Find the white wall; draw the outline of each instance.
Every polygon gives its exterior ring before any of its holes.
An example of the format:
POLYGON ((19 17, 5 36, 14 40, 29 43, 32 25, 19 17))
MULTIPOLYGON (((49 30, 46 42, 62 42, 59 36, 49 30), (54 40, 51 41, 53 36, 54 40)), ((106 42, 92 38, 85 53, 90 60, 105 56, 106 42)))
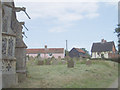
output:
POLYGON ((104 54, 104 58, 109 58, 108 53, 113 53, 111 52, 101 52, 100 51, 99 56, 97 52, 92 52, 92 58, 101 58, 101 54, 104 54))
POLYGON ((39 54, 25 54, 31 57, 35 57, 39 54))
MULTIPOLYGON (((40 54, 40 57, 43 58, 50 58, 54 56, 55 58, 59 58, 57 57, 61 56, 59 57, 64 58, 64 53, 53 53, 52 56, 49 56, 49 54, 40 54)), ((39 54, 26 54, 33 57, 35 57, 39 54)))

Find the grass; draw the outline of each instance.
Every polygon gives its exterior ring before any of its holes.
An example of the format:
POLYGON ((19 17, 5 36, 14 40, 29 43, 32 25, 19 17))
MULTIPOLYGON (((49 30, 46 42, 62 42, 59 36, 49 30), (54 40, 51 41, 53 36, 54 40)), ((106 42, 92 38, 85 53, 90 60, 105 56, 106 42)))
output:
POLYGON ((67 68, 67 65, 46 65, 40 66, 36 65, 32 60, 27 63, 28 75, 28 76, 24 82, 16 86, 18 88, 105 88, 109 87, 109 86, 118 76, 118 64, 110 61, 98 61, 92 60, 92 64, 91 66, 87 66, 85 63, 85 61, 77 61, 75 67, 73 68, 67 68))

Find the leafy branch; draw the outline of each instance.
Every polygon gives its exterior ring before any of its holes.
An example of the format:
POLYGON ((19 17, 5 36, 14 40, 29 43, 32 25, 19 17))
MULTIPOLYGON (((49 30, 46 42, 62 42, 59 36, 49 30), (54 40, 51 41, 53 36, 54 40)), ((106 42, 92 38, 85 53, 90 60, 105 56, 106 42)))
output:
POLYGON ((118 52, 120 55, 120 24, 118 24, 118 28, 115 29, 115 33, 117 33, 118 41, 118 52))

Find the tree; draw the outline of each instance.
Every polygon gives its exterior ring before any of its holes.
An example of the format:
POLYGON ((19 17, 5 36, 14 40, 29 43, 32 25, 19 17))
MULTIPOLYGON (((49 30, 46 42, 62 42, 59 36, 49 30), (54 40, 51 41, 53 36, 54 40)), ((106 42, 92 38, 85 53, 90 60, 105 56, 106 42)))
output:
POLYGON ((102 59, 104 59, 104 54, 101 54, 102 59))
POLYGON ((65 50, 65 56, 68 57, 69 55, 69 51, 65 50))
POLYGON ((118 54, 120 54, 120 24, 118 24, 118 28, 115 29, 115 33, 117 33, 118 41, 118 54))
POLYGON ((89 51, 86 50, 86 48, 80 48, 84 51, 85 51, 86 56, 90 57, 89 51))

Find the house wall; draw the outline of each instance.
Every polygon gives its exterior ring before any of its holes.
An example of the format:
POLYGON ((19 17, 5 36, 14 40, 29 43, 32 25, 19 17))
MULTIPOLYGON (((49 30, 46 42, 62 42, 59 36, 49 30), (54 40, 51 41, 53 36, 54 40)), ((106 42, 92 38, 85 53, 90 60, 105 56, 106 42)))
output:
POLYGON ((27 56, 31 57, 35 57, 39 54, 26 54, 27 56))
MULTIPOLYGON (((50 58, 54 56, 55 58, 59 58, 58 57, 64 58, 64 53, 53 53, 51 57, 49 54, 40 54, 40 57, 43 58, 50 58)), ((33 57, 35 57, 39 54, 26 54, 33 57)))
POLYGON ((86 57, 85 53, 79 53, 79 57, 86 57))
POLYGON ((42 54, 40 55, 42 59, 43 58, 52 58, 50 57, 60 58, 58 57, 64 58, 64 54, 62 53, 53 53, 51 57, 49 54, 42 54))
POLYGON ((92 58, 102 58, 101 55, 102 54, 104 54, 104 58, 109 58, 109 53, 112 53, 112 51, 108 52, 110 51, 106 52, 99 52, 99 55, 98 52, 92 52, 92 58))
POLYGON ((115 46, 114 45, 112 50, 114 54, 116 51, 115 46))
POLYGON ((112 59, 116 58, 119 58, 120 56, 119 54, 113 53, 109 53, 109 58, 114 58, 112 59))
POLYGON ((79 52, 75 49, 74 48, 69 52, 69 56, 72 58, 75 57, 79 57, 79 52))
POLYGON ((79 52, 74 48, 69 52, 69 56, 72 58, 77 57, 85 57, 85 53, 79 52))

